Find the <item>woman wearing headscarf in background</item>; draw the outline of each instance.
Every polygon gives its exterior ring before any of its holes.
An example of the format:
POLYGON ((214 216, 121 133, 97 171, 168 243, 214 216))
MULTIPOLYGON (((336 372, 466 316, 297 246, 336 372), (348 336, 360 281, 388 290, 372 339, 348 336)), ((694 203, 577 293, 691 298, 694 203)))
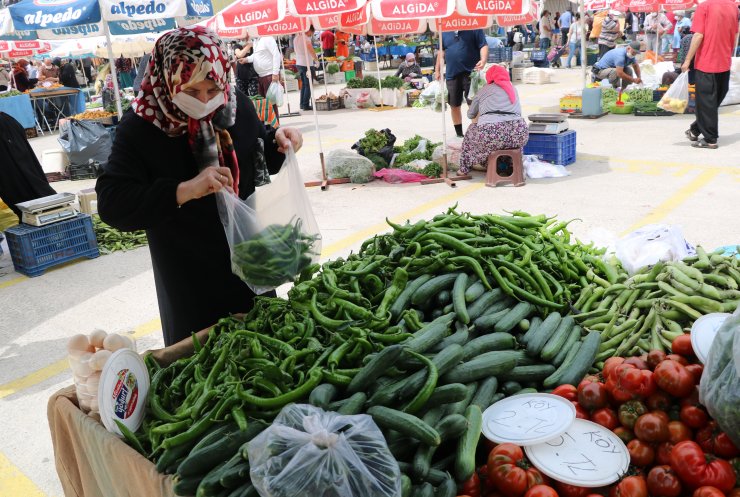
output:
POLYGON ((476 122, 468 128, 463 141, 460 162, 460 173, 465 174, 474 166, 485 166, 489 155, 497 150, 516 149, 523 147, 528 140, 528 125, 521 116, 521 107, 518 94, 510 80, 508 71, 505 67, 495 64, 486 71, 486 80, 488 84, 478 91, 468 110, 468 117, 476 122))
POLYGON ((34 83, 29 80, 27 69, 29 62, 24 59, 19 59, 16 64, 13 70, 13 77, 15 81, 15 86, 18 91, 23 92, 31 89, 35 86, 34 83))
POLYGON ((244 94, 229 85, 231 65, 222 42, 215 33, 203 27, 180 28, 167 33, 157 41, 138 96, 119 124, 107 167, 96 185, 99 215, 107 223, 123 231, 146 229, 166 346, 174 343, 230 314, 248 312, 253 306, 254 293, 231 271, 230 252, 213 193, 229 186, 243 199, 254 191, 255 162, 262 156, 271 175, 278 172, 284 160, 284 153, 291 145, 295 151, 303 144, 300 132, 292 128, 266 129, 257 116, 253 105, 244 94))

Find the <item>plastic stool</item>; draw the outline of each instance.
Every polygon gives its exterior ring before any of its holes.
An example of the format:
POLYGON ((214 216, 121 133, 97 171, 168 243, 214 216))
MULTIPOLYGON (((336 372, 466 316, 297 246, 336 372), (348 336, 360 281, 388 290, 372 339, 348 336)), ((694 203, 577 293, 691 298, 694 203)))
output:
POLYGON ((508 149, 506 150, 498 150, 488 156, 486 176, 486 186, 495 187, 500 184, 509 183, 516 187, 523 186, 525 181, 523 166, 522 149, 508 149), (509 157, 511 161, 512 173, 507 176, 498 175, 497 166, 498 162, 501 157, 509 157))

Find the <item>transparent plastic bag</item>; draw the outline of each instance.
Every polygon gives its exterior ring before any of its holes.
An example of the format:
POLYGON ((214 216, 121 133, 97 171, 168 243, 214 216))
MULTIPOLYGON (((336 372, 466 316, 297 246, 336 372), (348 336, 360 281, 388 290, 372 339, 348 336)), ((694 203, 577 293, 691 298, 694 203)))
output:
POLYGON ((273 81, 268 88, 266 95, 266 99, 279 107, 283 105, 284 95, 284 90, 281 84, 278 82, 273 81))
POLYGON ((423 174, 401 169, 389 168, 384 168, 375 172, 374 175, 377 178, 381 178, 386 182, 393 184, 419 182, 430 178, 423 174))
POLYGON ((474 98, 478 91, 486 85, 485 77, 483 71, 472 71, 470 75, 470 87, 468 97, 470 99, 474 98))
POLYGON ((400 497, 400 472, 397 462, 388 449, 383 435, 370 416, 364 414, 348 416, 330 412, 306 404, 292 404, 284 407, 271 426, 249 442, 248 452, 252 484, 262 497, 294 497, 298 496, 329 497, 400 497))
POLYGON ((740 307, 735 313, 727 318, 717 332, 709 351, 702 375, 699 387, 700 402, 705 406, 713 419, 717 421, 720 427, 732 440, 735 445, 740 447, 740 307))
POLYGON ((669 88, 663 96, 658 104, 659 107, 666 111, 681 114, 683 114, 688 105, 689 97, 689 92, 688 71, 680 74, 674 83, 669 88))
POLYGON ((681 260, 696 253, 693 245, 686 241, 680 227, 673 225, 654 224, 645 226, 629 234, 617 241, 616 246, 616 255, 629 274, 633 274, 642 267, 654 264, 659 261, 672 261, 681 260))
POLYGON ((292 281, 306 268, 318 261, 321 250, 321 236, 300 173, 295 154, 291 148, 286 155, 285 161, 279 173, 273 177, 272 182, 255 190, 246 200, 242 200, 229 189, 223 189, 215 193, 220 217, 225 230, 231 253, 232 272, 245 282, 255 293, 260 294, 292 281))

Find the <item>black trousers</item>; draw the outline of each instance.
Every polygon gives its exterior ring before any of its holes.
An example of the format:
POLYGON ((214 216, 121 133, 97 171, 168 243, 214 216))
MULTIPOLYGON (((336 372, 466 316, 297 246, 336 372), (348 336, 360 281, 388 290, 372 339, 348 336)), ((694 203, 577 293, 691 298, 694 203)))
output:
POLYGON ((705 141, 709 143, 716 143, 718 138, 718 108, 729 90, 730 71, 719 73, 706 73, 699 70, 695 70, 695 85, 696 107, 695 112, 696 118, 695 122, 691 124, 691 130, 694 135, 703 135, 705 141))

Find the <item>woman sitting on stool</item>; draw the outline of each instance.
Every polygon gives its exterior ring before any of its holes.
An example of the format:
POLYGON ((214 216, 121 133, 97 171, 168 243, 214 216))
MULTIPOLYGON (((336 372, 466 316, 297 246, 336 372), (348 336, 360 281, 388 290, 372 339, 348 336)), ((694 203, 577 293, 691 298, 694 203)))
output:
POLYGON ((468 117, 474 120, 474 124, 469 127, 463 141, 460 162, 460 174, 467 174, 472 166, 485 166, 489 155, 498 150, 522 148, 528 142, 528 127, 526 122, 521 116, 521 107, 518 94, 510 80, 508 70, 501 65, 493 65, 486 71, 486 80, 488 84, 477 93, 468 111, 468 117))

